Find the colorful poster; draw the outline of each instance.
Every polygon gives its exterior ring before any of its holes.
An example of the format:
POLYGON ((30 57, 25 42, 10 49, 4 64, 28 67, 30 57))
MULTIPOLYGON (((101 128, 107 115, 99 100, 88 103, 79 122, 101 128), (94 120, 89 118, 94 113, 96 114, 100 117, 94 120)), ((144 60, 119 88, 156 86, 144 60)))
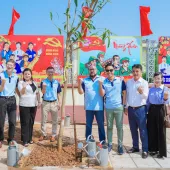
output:
POLYGON ((7 36, 9 35, 3 35, 5 36, 0 36, 0 72, 4 71, 6 67, 6 62, 10 59, 14 59, 16 62, 15 72, 20 75, 22 75, 22 71, 26 68, 30 68, 33 72, 33 77, 35 81, 39 82, 46 77, 46 68, 50 66, 54 67, 55 71, 55 77, 59 80, 61 80, 63 76, 64 58, 64 37, 62 36, 50 36, 28 35, 14 35, 7 36))
POLYGON ((114 74, 117 76, 122 76, 126 79, 128 79, 132 77, 132 66, 135 64, 139 64, 141 63, 140 58, 142 54, 142 42, 141 37, 128 37, 115 36, 111 37, 111 40, 109 48, 107 48, 107 45, 102 43, 101 39, 97 37, 86 37, 84 44, 80 44, 79 59, 79 72, 78 70, 79 76, 83 77, 88 75, 88 67, 91 65, 95 65, 97 69, 97 74, 100 75, 105 75, 104 70, 105 65, 109 62, 111 62, 114 66, 115 70, 114 74))

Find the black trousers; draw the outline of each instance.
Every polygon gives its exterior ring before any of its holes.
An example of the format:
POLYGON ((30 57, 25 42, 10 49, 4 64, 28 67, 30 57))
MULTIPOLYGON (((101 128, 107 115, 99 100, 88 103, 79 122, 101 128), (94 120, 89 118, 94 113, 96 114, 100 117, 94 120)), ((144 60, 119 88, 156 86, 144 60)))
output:
POLYGON ((8 142, 12 140, 13 140, 15 133, 16 117, 16 100, 15 96, 12 96, 8 98, 6 97, 0 97, 0 141, 3 141, 4 139, 4 126, 6 114, 7 112, 8 116, 9 127, 8 132, 8 142))
POLYGON ((164 118, 166 114, 166 111, 164 105, 151 105, 149 109, 148 116, 147 124, 148 130, 148 142, 149 150, 150 152, 154 152, 159 151, 159 154, 162 156, 167 157, 166 142, 166 129, 165 125, 164 118))
POLYGON ((37 108, 38 107, 25 107, 21 106, 19 107, 20 111, 20 115, 21 131, 21 141, 23 141, 23 143, 27 143, 31 141, 32 141, 33 127, 36 114, 37 108))

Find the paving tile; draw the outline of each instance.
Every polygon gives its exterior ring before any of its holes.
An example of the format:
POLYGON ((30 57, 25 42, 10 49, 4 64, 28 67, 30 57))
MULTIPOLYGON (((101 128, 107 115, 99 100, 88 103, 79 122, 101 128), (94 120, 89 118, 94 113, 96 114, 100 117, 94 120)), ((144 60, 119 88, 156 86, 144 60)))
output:
POLYGON ((111 158, 111 163, 112 161, 113 168, 137 168, 137 167, 131 158, 111 158))
POLYGON ((170 158, 166 158, 162 159, 155 158, 156 162, 158 162, 161 167, 164 168, 170 168, 170 158))
POLYGON ((135 163, 136 164, 138 168, 160 168, 160 165, 151 157, 146 158, 148 159, 138 158, 132 158, 135 163))

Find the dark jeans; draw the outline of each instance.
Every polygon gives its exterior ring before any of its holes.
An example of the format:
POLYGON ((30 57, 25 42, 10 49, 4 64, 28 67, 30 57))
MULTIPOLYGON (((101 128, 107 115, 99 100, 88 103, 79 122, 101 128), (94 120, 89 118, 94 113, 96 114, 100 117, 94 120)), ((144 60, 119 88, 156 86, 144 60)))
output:
POLYGON ((141 141, 142 141, 142 148, 143 152, 148 152, 148 136, 146 122, 146 106, 142 106, 142 107, 135 109, 134 109, 130 107, 128 107, 128 116, 130 128, 133 142, 133 148, 138 149, 139 149, 139 142, 138 129, 139 129, 141 141))
POLYGON ((33 127, 36 114, 37 108, 38 107, 25 107, 21 106, 19 107, 20 109, 20 114, 21 130, 21 141, 23 141, 23 143, 27 143, 31 141, 32 141, 32 139, 33 127))
POLYGON ((104 121, 104 111, 94 111, 86 110, 86 138, 87 140, 88 136, 92 134, 92 125, 94 117, 95 116, 98 126, 99 138, 100 141, 105 140, 105 136, 104 121))
POLYGON ((8 135, 8 142, 12 140, 13 140, 15 133, 16 117, 16 100, 15 96, 13 96, 8 98, 2 97, 0 97, 0 141, 3 141, 4 139, 4 125, 5 121, 6 113, 8 114, 8 120, 9 124, 8 135))

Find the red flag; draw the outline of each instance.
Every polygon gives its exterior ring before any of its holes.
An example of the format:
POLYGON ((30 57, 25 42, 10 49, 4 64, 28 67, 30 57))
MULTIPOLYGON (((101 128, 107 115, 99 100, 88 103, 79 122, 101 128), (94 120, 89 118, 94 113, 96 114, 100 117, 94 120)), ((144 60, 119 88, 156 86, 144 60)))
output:
MULTIPOLYGON (((84 15, 85 20, 86 19, 90 17, 92 15, 93 11, 93 10, 87 7, 82 7, 82 12, 84 15)), ((83 21, 82 23, 82 27, 83 37, 86 37, 87 31, 87 29, 86 24, 87 26, 86 21, 83 21)))
POLYGON ((152 32, 150 28, 150 22, 148 18, 148 14, 150 13, 150 7, 140 6, 140 16, 141 30, 141 36, 146 36, 152 34, 152 32))
POLYGON ((14 35, 14 26, 17 21, 20 17, 20 15, 13 7, 12 16, 12 20, 11 25, 9 30, 8 35, 14 35))
POLYGON ((106 50, 106 46, 103 42, 101 38, 97 37, 85 37, 84 40, 84 42, 79 44, 80 45, 80 49, 85 52, 86 52, 94 50, 99 50, 105 52, 106 50))

